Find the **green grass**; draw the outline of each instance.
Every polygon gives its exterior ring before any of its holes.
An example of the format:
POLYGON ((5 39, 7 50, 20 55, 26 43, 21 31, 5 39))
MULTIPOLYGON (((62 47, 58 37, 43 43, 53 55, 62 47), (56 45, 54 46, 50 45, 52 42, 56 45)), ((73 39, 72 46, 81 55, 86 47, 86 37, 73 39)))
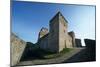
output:
POLYGON ((65 54, 66 53, 70 52, 72 49, 70 48, 64 48, 61 52, 57 53, 51 53, 44 55, 44 59, 48 59, 55 58, 59 57, 65 54))
POLYGON ((24 59, 28 60, 33 59, 49 59, 56 58, 62 56, 66 53, 70 52, 72 49, 70 48, 65 48, 60 52, 54 53, 56 52, 51 52, 47 50, 45 50, 38 48, 35 49, 31 48, 33 49, 26 53, 26 54, 24 58, 24 59))
POLYGON ((64 53, 68 52, 72 50, 72 48, 65 48, 59 53, 64 53))

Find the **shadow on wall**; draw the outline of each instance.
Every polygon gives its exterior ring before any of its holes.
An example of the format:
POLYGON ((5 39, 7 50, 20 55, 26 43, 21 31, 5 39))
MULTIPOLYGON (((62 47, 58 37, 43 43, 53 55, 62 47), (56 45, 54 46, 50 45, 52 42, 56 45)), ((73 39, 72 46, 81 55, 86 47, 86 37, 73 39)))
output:
POLYGON ((76 46, 77 47, 82 47, 81 39, 76 38, 75 40, 76 46))
POLYGON ((86 51, 90 54, 88 54, 90 59, 88 60, 96 60, 96 41, 94 40, 88 39, 84 39, 86 46, 86 51))
POLYGON ((96 44, 95 40, 88 39, 84 39, 86 46, 87 47, 81 47, 85 49, 83 49, 79 52, 70 58, 64 61, 64 63, 68 63, 79 62, 85 62, 92 61, 96 61, 96 44))
POLYGON ((35 51, 36 48, 37 48, 37 45, 30 42, 28 42, 26 44, 26 46, 20 61, 30 60, 34 58, 35 55, 34 55, 34 52, 33 51, 35 51), (34 55, 34 56, 33 55, 34 55))
MULTIPOLYGON (((64 61, 63 63, 67 63, 80 62, 85 62, 92 61, 96 61, 96 44, 95 40, 88 39, 84 39, 86 46, 87 47, 83 47, 79 46, 79 49, 82 48, 80 51, 81 52, 79 52, 70 58, 64 61)), ((39 48, 38 45, 34 44, 30 42, 27 42, 27 44, 24 52, 23 53, 23 54, 20 61, 26 61, 34 59, 39 59, 43 58, 43 55, 47 52, 45 52, 42 50, 37 49, 39 48)), ((78 42, 80 42, 79 44, 80 46, 81 41, 80 40, 80 38, 78 42)))
POLYGON ((24 51, 20 61, 27 61, 31 60, 29 61, 36 59, 45 59, 44 56, 49 53, 52 53, 46 50, 40 49, 38 44, 34 44, 30 42, 27 42, 26 47, 24 51))

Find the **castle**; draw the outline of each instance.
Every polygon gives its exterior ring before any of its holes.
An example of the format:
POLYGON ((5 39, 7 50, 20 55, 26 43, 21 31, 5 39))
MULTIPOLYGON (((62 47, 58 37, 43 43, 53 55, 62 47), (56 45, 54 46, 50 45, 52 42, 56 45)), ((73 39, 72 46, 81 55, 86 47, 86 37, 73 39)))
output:
POLYGON ((50 27, 48 31, 48 29, 43 27, 40 31, 39 34, 38 38, 38 42, 36 43, 38 43, 40 48, 48 50, 54 52, 59 52, 63 50, 65 48, 71 48, 75 47, 75 35, 73 31, 69 32, 68 31, 68 22, 61 13, 62 12, 59 12, 50 20, 49 24, 49 28, 50 27))

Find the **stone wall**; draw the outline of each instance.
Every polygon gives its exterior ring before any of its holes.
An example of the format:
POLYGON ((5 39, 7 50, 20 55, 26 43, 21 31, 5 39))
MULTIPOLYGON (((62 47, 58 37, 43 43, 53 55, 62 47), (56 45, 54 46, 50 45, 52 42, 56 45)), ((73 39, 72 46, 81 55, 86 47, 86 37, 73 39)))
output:
POLYGON ((46 36, 41 37, 40 40, 42 41, 39 41, 40 47, 44 49, 47 48, 47 49, 52 51, 55 52, 59 52, 63 50, 65 48, 73 48, 75 45, 75 36, 74 32, 72 32, 68 33, 68 22, 60 12, 58 12, 50 21, 49 25, 50 29, 49 27, 49 33, 47 29, 43 31, 43 32, 42 31, 43 35, 47 32, 48 33, 48 36, 44 37, 46 36), (46 31, 45 33, 44 31, 45 31, 46 31))
POLYGON ((81 39, 76 38, 75 40, 76 46, 74 47, 82 47, 81 39))
POLYGON ((26 42, 22 40, 14 34, 12 32, 11 34, 11 66, 13 66, 17 64, 20 60, 26 45, 26 42))
POLYGON ((67 35, 66 40, 66 47, 69 48, 73 48, 72 41, 72 37, 69 35, 67 35))
POLYGON ((91 39, 84 39, 86 47, 87 56, 89 61, 95 61, 96 59, 96 41, 91 39))
POLYGON ((48 29, 44 27, 42 27, 39 33, 38 38, 39 39, 46 35, 47 33, 48 35, 48 29))
POLYGON ((84 39, 84 41, 86 45, 87 48, 95 48, 96 47, 96 43, 95 40, 89 39, 84 39))
POLYGON ((48 49, 48 34, 45 35, 45 36, 39 39, 38 44, 39 42, 39 47, 43 49, 48 49))
POLYGON ((59 32, 58 34, 59 30, 59 22, 58 18, 59 20, 58 14, 54 16, 53 19, 52 18, 49 24, 50 29, 49 30, 49 35, 48 39, 49 41, 48 42, 49 46, 49 50, 53 52, 57 52, 59 49, 59 44, 58 46, 59 42, 59 32))
POLYGON ((75 44, 75 33, 72 31, 67 33, 69 34, 69 35, 72 39, 72 47, 73 47, 77 46, 75 44))
MULTIPOLYGON (((62 51, 64 48, 73 48, 73 41, 74 39, 73 39, 75 36, 73 37, 72 33, 70 33, 70 35, 69 35, 69 33, 68 33, 68 22, 61 13, 59 13, 59 51, 62 51), (70 36, 71 35, 71 36, 70 36), (72 38, 73 37, 73 38, 72 38)), ((74 34, 74 33, 73 33, 74 34)))
POLYGON ((68 42, 65 42, 68 40, 67 35, 67 23, 64 19, 60 13, 59 15, 59 33, 58 31, 59 35, 59 51, 63 50, 66 46, 67 45, 69 45, 68 42))
POLYGON ((24 52, 23 53, 20 61, 32 60, 34 57, 35 56, 37 55, 34 53, 39 47, 36 43, 34 44, 31 42, 26 42, 26 46, 24 52))

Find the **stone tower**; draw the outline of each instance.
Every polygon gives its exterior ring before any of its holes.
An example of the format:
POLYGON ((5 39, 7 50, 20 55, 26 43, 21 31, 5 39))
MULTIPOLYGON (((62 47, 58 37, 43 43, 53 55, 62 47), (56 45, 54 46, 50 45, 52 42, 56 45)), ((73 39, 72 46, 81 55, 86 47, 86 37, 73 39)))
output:
POLYGON ((48 48, 48 29, 44 27, 42 27, 40 31, 38 36, 38 40, 39 48, 46 49, 48 48))
POLYGON ((39 33, 38 39, 42 38, 44 36, 48 33, 48 29, 44 27, 42 27, 39 33))
POLYGON ((67 32, 68 22, 67 21, 59 11, 50 21, 49 26, 50 26, 49 37, 49 44, 50 50, 57 52, 61 52, 59 51, 63 50, 63 48, 67 47, 66 44, 67 44, 66 41, 67 32))
POLYGON ((75 33, 72 31, 67 33, 72 37, 72 47, 76 47, 75 40, 75 33))
POLYGON ((40 31, 39 34, 38 43, 40 46, 40 48, 49 50, 53 52, 59 52, 63 50, 65 48, 71 48, 75 47, 75 35, 73 31, 69 32, 68 31, 68 22, 60 12, 59 12, 50 20, 49 25, 49 31, 48 33, 48 29, 43 27, 40 31))

